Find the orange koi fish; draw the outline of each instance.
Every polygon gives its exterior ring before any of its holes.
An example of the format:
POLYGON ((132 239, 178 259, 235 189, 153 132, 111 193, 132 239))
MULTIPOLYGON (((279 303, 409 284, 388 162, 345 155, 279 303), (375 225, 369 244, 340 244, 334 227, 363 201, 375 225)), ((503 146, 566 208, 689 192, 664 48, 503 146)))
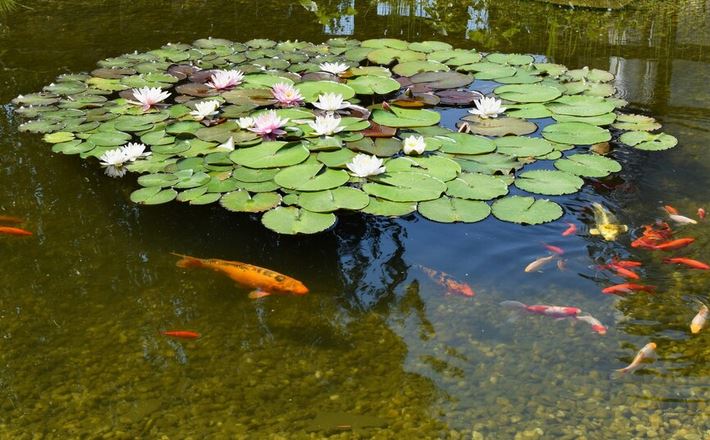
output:
POLYGON ((635 284, 633 283, 623 283, 615 285, 602 289, 602 293, 607 294, 614 294, 618 295, 623 294, 641 291, 649 293, 653 293, 655 290, 655 286, 635 284))
POLYGON ((577 226, 573 223, 566 223, 568 226, 568 228, 563 231, 561 235, 564 236, 568 236, 573 234, 577 232, 577 226))
POLYGON ((710 270, 710 266, 702 262, 693 259, 676 257, 677 258, 667 258, 663 260, 665 263, 672 264, 682 264, 687 266, 691 268, 702 270, 710 270))
POLYGON ((529 305, 516 301, 504 301, 499 304, 506 307, 522 309, 528 312, 558 319, 567 318, 572 318, 576 317, 581 313, 581 309, 575 307, 543 305, 529 305))
POLYGON ((656 250, 662 250, 667 251, 672 250, 676 250, 688 246, 696 240, 693 238, 682 238, 674 240, 667 242, 658 244, 651 247, 656 250))
POLYGON ((24 223, 24 220, 13 216, 0 215, 0 223, 2 223, 19 224, 24 223))
POLYGON ((709 308, 703 304, 698 312, 691 322, 690 327, 691 333, 696 334, 700 332, 704 327, 706 323, 708 316, 710 313, 709 308))
POLYGON ((576 316, 576 319, 587 323, 591 325, 592 330, 596 333, 601 335, 605 335, 608 329, 599 321, 591 315, 584 315, 582 316, 576 316))
POLYGON ((308 293, 308 288, 301 282, 295 279, 279 273, 260 267, 240 262, 217 259, 203 259, 180 254, 172 253, 182 258, 175 264, 179 267, 184 268, 190 268, 194 267, 210 269, 214 271, 223 273, 242 286, 249 287, 255 289, 258 297, 267 296, 271 294, 287 294, 304 295, 308 293))
POLYGON ((679 213, 677 209, 672 206, 668 205, 666 205, 662 208, 669 214, 674 215, 678 215, 679 213))
POLYGON ((161 331, 161 334, 172 337, 187 339, 196 339, 202 336, 201 334, 193 331, 173 330, 171 331, 161 331))
POLYGON ((706 212, 704 208, 699 208, 698 207, 697 214, 700 219, 705 219, 706 216, 706 212))
POLYGON ((656 343, 650 342, 640 349, 636 355, 633 360, 628 366, 621 369, 615 370, 615 376, 619 376, 624 374, 633 372, 637 370, 643 366, 643 361, 654 358, 656 354, 655 351, 657 347, 656 343))
POLYGON ((613 263, 617 266, 625 268, 638 267, 642 266, 642 263, 637 261, 627 260, 621 260, 615 259, 614 258, 613 263))
POLYGON ((619 276, 630 279, 640 279, 639 275, 634 272, 631 270, 621 266, 614 263, 612 263, 608 265, 608 267, 614 270, 619 276))
POLYGON ((28 231, 24 229, 13 227, 0 226, 0 234, 12 235, 19 236, 33 236, 32 232, 28 231))
POLYGON ((456 280, 449 274, 419 265, 419 268, 433 281, 446 289, 448 293, 461 295, 463 296, 472 297, 476 294, 468 284, 456 280))
POLYGON ((560 247, 543 243, 544 247, 550 251, 558 255, 562 255, 564 254, 564 250, 560 247))
POLYGON ((669 240, 672 236, 672 231, 669 225, 664 222, 659 222, 654 225, 643 225, 644 231, 641 237, 638 238, 631 243, 631 246, 635 248, 639 248, 653 249, 653 246, 665 240, 669 240))

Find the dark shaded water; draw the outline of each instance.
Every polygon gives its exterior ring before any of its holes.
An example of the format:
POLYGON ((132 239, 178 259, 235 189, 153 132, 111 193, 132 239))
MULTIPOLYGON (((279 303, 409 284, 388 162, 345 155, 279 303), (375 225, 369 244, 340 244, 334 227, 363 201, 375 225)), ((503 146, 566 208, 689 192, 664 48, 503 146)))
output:
MULTIPOLYGON (((703 439, 710 435, 710 333, 691 336, 687 326, 710 287, 706 273, 677 270, 661 263, 661 257, 630 248, 628 236, 612 244, 587 235, 590 201, 604 201, 632 229, 662 216, 658 206, 668 202, 688 214, 710 203, 706 145, 710 128, 710 93, 705 81, 710 73, 710 4, 697 0, 672 2, 640 1, 616 11, 560 8, 536 1, 375 2, 318 2, 315 14, 296 2, 156 1, 37 1, 0 16, 0 174, 0 213, 27 218, 33 238, 2 237, 3 269, 0 278, 0 436, 7 438, 323 438, 660 438, 703 439), (265 230, 255 218, 229 213, 218 207, 138 207, 127 200, 136 183, 106 178, 98 168, 71 157, 51 154, 39 136, 19 133, 10 100, 18 94, 38 90, 60 73, 91 70, 99 59, 212 35, 238 41, 260 38, 323 41, 335 35, 362 39, 385 36, 412 40, 441 39, 461 48, 539 54, 570 67, 593 66, 615 72, 620 96, 631 102, 632 110, 655 115, 682 146, 662 153, 615 151, 625 171, 572 197, 560 198, 568 212, 560 222, 528 228, 490 219, 474 225, 439 225, 414 216, 394 221, 355 216, 342 219, 333 231, 310 237, 279 237, 265 230), (246 299, 246 291, 211 273, 178 271, 170 251, 244 261, 284 272, 305 281, 313 293, 303 298, 246 299), (658 294, 615 298, 599 293, 607 280, 592 267, 613 254, 645 261, 644 281, 659 287, 658 294), (497 303, 504 300, 581 306, 610 327, 607 336, 594 335, 586 325, 529 316, 514 320, 497 303), (474 286, 476 298, 449 297, 416 268, 418 264, 444 270, 474 286), (542 241, 565 247, 569 269, 524 274, 525 265, 540 255, 542 241), (649 339, 658 342, 659 359, 640 373, 613 382, 608 372, 623 367, 649 339), (170 328, 196 329, 205 336, 194 342, 167 340, 157 331, 170 328), (580 224, 580 235, 562 238, 563 220, 580 224)), ((698 239, 686 256, 703 259, 710 244, 709 228, 704 223, 683 232, 698 239)))

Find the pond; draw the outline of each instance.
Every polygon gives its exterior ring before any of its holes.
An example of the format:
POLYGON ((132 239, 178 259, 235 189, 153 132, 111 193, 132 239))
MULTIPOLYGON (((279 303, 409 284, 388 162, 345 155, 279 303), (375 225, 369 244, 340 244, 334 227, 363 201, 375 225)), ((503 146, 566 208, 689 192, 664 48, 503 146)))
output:
POLYGON ((672 225, 678 237, 694 237, 694 244, 669 254, 631 246, 645 226, 668 217, 662 208, 669 204, 693 219, 698 208, 710 209, 707 134, 710 129, 710 93, 705 83, 710 71, 710 12, 701 0, 616 2, 619 8, 562 7, 545 1, 516 0, 422 1, 125 1, 0 2, 0 138, 3 149, 0 215, 23 218, 33 237, 0 236, 4 252, 0 306, 0 433, 3 438, 647 438, 706 439, 710 434, 710 330, 692 334, 689 326, 701 303, 710 301, 708 272, 664 263, 669 256, 704 260, 710 237, 707 223, 672 225), (210 36, 242 42, 257 38, 322 42, 339 36, 361 40, 386 37, 414 41, 437 40, 483 52, 525 53, 573 68, 587 67, 612 71, 618 96, 629 102, 628 111, 653 116, 680 142, 677 148, 652 153, 621 147, 610 153, 624 168, 607 179, 592 179, 575 195, 553 197, 566 209, 562 220, 526 227, 489 218, 473 224, 438 224, 415 214, 393 219, 360 214, 341 216, 333 229, 314 235, 280 236, 264 228, 257 217, 227 211, 216 205, 188 206, 177 202, 145 207, 129 201, 138 186, 133 175, 110 180, 96 164, 52 152, 40 135, 20 132, 14 97, 38 91, 60 74, 93 71, 98 60, 210 36), (248 290, 213 272, 177 268, 174 253, 246 262, 293 276, 308 285, 308 295, 250 299, 248 290), (625 280, 600 267, 616 257, 641 262, 639 283, 656 286, 653 294, 605 295, 600 290, 625 280), (505 301, 579 307, 607 326, 606 335, 596 334, 586 322, 522 313, 500 305, 505 301), (591 234, 594 202, 607 206, 630 231, 612 242, 591 234), (653 340, 658 357, 634 373, 616 377, 610 373, 629 364, 639 349, 653 340), (473 289, 475 296, 450 294, 426 268, 442 271, 473 289), (549 254, 544 245, 562 247, 563 271, 552 265, 526 272, 528 264, 549 254), (200 339, 166 338, 164 330, 189 330, 201 333, 200 339), (578 232, 563 236, 569 222, 578 232))

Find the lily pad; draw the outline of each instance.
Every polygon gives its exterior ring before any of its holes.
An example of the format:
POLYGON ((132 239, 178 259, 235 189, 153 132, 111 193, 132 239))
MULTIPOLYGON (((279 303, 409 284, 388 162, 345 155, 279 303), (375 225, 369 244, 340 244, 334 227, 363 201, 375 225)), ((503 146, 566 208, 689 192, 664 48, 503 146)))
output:
POLYGON ((575 154, 563 159, 557 160, 554 164, 555 168, 576 175, 586 177, 594 177, 598 178, 607 176, 611 173, 621 171, 622 167, 618 162, 612 159, 594 154, 575 154))
POLYGON ((419 203, 417 208, 420 214, 427 219, 443 223, 452 223, 456 222, 473 223, 483 220, 490 215, 491 209, 485 202, 446 197, 443 197, 438 199, 419 203))
POLYGON ((672 148, 676 146, 678 142, 676 138, 670 135, 662 133, 658 134, 654 134, 644 131, 630 131, 621 135, 619 139, 622 143, 632 146, 637 149, 648 151, 660 151, 672 148))
POLYGON ((539 157, 547 154, 554 150, 553 145, 545 139, 519 136, 508 136, 499 138, 494 141, 497 148, 496 152, 516 157, 539 157))
POLYGON ((661 128, 661 124, 657 122, 654 118, 648 116, 632 114, 619 114, 616 119, 616 123, 611 126, 619 130, 642 131, 654 131, 661 128))
POLYGON ((538 84, 512 84, 502 86, 495 89, 495 94, 502 99, 515 102, 524 103, 541 103, 551 101, 561 96, 562 92, 558 89, 554 87, 538 84))
POLYGON ((415 172, 395 172, 376 177, 376 183, 366 183, 363 187, 364 191, 373 196, 396 202, 412 202, 430 200, 440 197, 446 188, 446 184, 440 180, 424 174, 415 172))
POLYGON ((422 109, 407 109, 391 106, 389 111, 378 109, 374 110, 372 114, 372 120, 378 124, 391 127, 419 127, 435 125, 439 122, 441 117, 439 113, 434 111, 422 109))
POLYGON ((511 177, 495 176, 478 173, 470 173, 466 172, 460 174, 457 178, 448 182, 447 185, 446 194, 450 196, 462 199, 479 200, 490 200, 508 194, 508 186, 512 181, 511 177))
POLYGON ((340 209, 358 210, 362 209, 368 205, 370 201, 369 196, 365 193, 354 188, 346 187, 341 187, 330 190, 305 193, 300 194, 298 205, 310 211, 317 212, 331 212, 340 209))
POLYGON ((428 157, 402 157, 390 160, 385 164, 387 172, 391 173, 408 171, 413 172, 420 172, 436 178, 446 182, 456 177, 461 171, 461 166, 452 160, 441 156, 430 156, 428 157))
POLYGON ((609 141, 611 139, 611 135, 609 131, 600 127, 584 123, 576 122, 563 122, 546 126, 542 132, 542 136, 546 139, 551 141, 565 144, 586 145, 591 145, 597 143, 609 141))
POLYGON ((576 96, 564 96, 545 105, 554 113, 573 116, 596 116, 612 112, 615 108, 614 104, 607 101, 603 98, 595 96, 574 95, 576 96))
POLYGON ((509 117, 499 118, 490 118, 484 119, 477 116, 467 116, 462 119, 467 122, 468 132, 481 135, 493 137, 511 135, 523 135, 532 133, 537 130, 537 125, 531 122, 521 119, 509 117))
POLYGON ((150 205, 163 204, 171 201, 175 199, 178 192, 170 188, 166 189, 163 189, 159 186, 150 186, 152 187, 142 188, 131 193, 130 199, 135 203, 150 205))
POLYGON ((401 86, 400 83, 391 78, 371 75, 366 75, 364 76, 359 76, 347 82, 348 86, 352 87, 356 94, 367 94, 365 95, 379 94, 384 95, 399 90, 401 86))
POLYGON ((336 217, 331 213, 316 213, 303 209, 299 209, 295 207, 278 207, 267 212, 263 215, 261 220, 263 225, 277 233, 289 235, 302 234, 311 234, 323 231, 333 226, 336 221, 336 217))
POLYGON ((370 196, 369 204, 361 210, 362 212, 374 215, 393 217, 400 217, 414 212, 417 207, 417 203, 413 202, 395 202, 370 196))
POLYGON ((277 141, 271 141, 252 147, 238 149, 231 153, 229 159, 236 163, 251 168, 276 168, 294 165, 301 163, 309 157, 309 150, 301 143, 289 143, 277 141))
POLYGON ((462 169, 467 172, 490 174, 500 174, 507 175, 518 169, 523 167, 524 164, 515 158, 508 155, 497 153, 490 153, 488 154, 456 157, 454 160, 461 165, 462 169))
POLYGON ((333 170, 326 167, 320 163, 312 163, 293 166, 284 169, 274 176, 274 181, 282 187, 302 191, 320 191, 328 189, 336 188, 344 184, 349 180, 349 176, 347 172, 340 170, 333 170))
POLYGON ((267 211, 278 206, 281 201, 281 196, 274 192, 265 192, 252 195, 247 191, 243 190, 239 190, 223 194, 220 199, 220 205, 229 211, 238 212, 249 212, 254 213, 267 211))
POLYGON ((493 152, 496 148, 494 142, 482 136, 473 135, 462 133, 457 133, 453 132, 446 135, 435 136, 435 139, 439 140, 442 145, 439 151, 452 154, 475 155, 493 152))
POLYGON ((563 215, 563 210, 557 203, 544 199, 536 199, 532 197, 514 196, 510 196, 501 199, 494 202, 491 208, 493 215, 500 220, 515 223, 532 225, 545 223, 553 221, 559 218, 563 215))
POLYGON ((538 194, 549 195, 559 195, 576 193, 584 184, 583 180, 575 175, 562 171, 540 170, 534 170, 521 173, 514 181, 515 186, 525 191, 538 194))
POLYGON ((425 72, 419 73, 411 77, 410 80, 413 84, 421 85, 433 90, 446 89, 450 89, 464 87, 472 83, 474 79, 472 75, 456 72, 449 71, 447 72, 425 72))
POLYGON ((319 100, 319 95, 331 93, 342 95, 343 99, 346 100, 354 97, 356 93, 354 89, 348 85, 331 81, 308 81, 306 82, 298 83, 295 87, 302 95, 307 102, 315 102, 319 100))
POLYGON ((399 63, 392 68, 392 71, 398 75, 406 77, 410 77, 422 72, 435 72, 448 71, 450 70, 448 66, 439 62, 431 61, 408 61, 410 62, 399 63))

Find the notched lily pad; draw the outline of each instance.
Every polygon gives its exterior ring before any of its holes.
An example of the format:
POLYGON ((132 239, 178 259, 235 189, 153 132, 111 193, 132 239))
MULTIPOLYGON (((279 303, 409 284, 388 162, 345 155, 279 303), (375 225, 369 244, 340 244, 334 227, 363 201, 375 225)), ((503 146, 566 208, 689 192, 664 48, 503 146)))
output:
POLYGON ((500 220, 514 223, 535 225, 550 222, 560 218, 563 214, 562 208, 554 202, 544 199, 536 199, 532 197, 514 196, 510 196, 501 199, 494 202, 491 208, 493 215, 500 220))
POLYGON ((317 213, 294 207, 278 207, 267 212, 263 215, 261 220, 263 225, 277 233, 289 235, 302 234, 311 234, 320 232, 330 228, 336 223, 336 217, 331 213, 317 213))
POLYGON ((421 215, 430 220, 443 223, 453 223, 457 222, 474 223, 483 220, 488 217, 491 211, 489 206, 485 202, 468 200, 448 197, 443 197, 438 199, 419 203, 417 209, 421 215))

